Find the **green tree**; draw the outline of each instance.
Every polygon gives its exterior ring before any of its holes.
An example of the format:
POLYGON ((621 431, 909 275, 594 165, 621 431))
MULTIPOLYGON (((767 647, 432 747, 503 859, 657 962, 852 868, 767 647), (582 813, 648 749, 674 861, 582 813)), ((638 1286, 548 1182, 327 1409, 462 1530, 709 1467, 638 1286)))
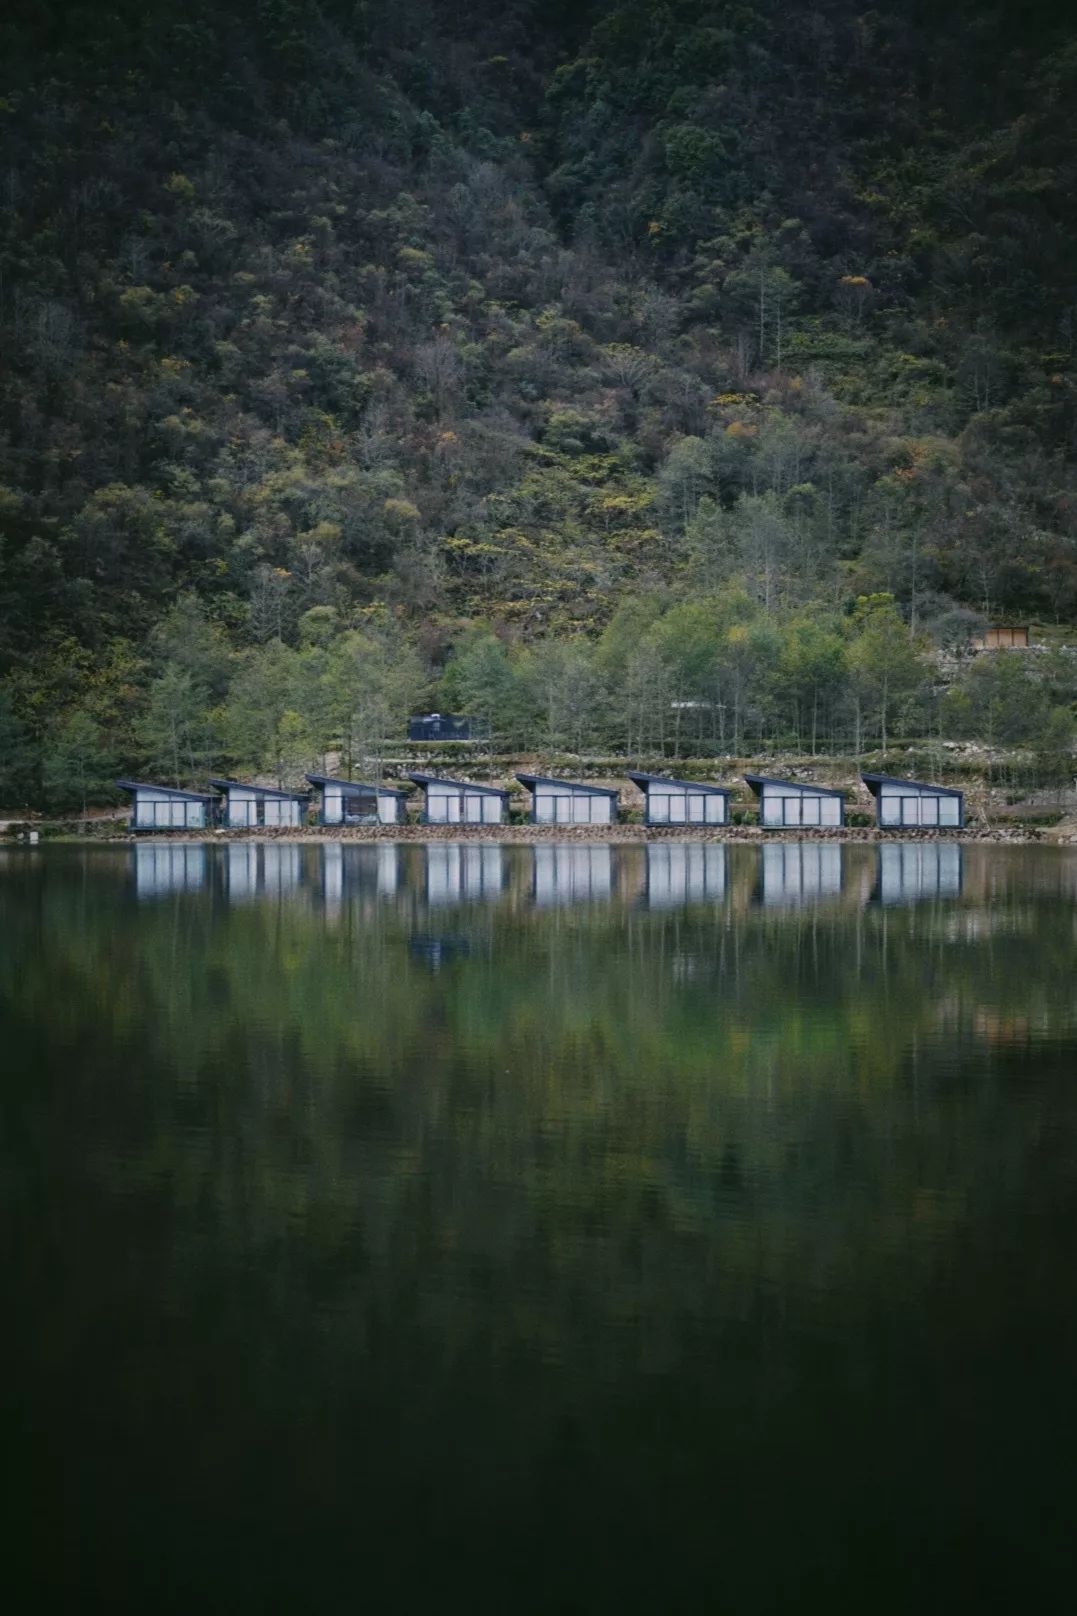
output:
POLYGON ((190 784, 200 774, 214 768, 215 748, 207 706, 206 693, 188 669, 170 662, 150 685, 147 709, 136 725, 136 733, 150 771, 163 773, 177 788, 185 780, 190 784))
POLYGON ((874 726, 884 753, 887 749, 894 717, 923 685, 926 673, 924 657, 889 596, 874 596, 862 599, 858 606, 856 628, 849 655, 856 719, 856 752, 862 751, 864 721, 874 726))
POLYGON ((6 807, 14 807, 28 801, 34 793, 36 768, 38 761, 37 750, 26 726, 17 714, 9 692, 0 687, 0 804, 6 807))
POLYGON ((85 815, 90 798, 100 793, 110 781, 111 761, 100 726, 84 710, 76 709, 60 721, 46 743, 43 760, 43 775, 46 791, 57 806, 62 808, 78 804, 85 815))

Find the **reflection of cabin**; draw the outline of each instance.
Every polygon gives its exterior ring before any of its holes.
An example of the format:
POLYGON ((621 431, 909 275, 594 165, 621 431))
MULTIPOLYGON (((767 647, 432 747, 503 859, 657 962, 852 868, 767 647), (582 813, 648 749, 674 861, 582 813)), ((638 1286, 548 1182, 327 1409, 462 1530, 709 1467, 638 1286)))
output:
POLYGON ((345 899, 385 899, 394 896, 399 883, 398 849, 395 843, 355 844, 328 841, 320 848, 323 897, 327 911, 339 910, 345 899))
POLYGON ((723 900, 726 888, 727 849, 720 844, 705 844, 681 840, 649 844, 646 848, 646 901, 649 908, 671 907, 689 903, 723 900))
POLYGON ((459 740, 469 740, 472 735, 472 722, 471 718, 439 713, 433 713, 410 717, 408 723, 408 739, 413 742, 459 740))
POLYGON ((537 905, 569 904, 609 898, 612 893, 612 849, 607 844, 591 845, 580 843, 563 845, 553 844, 538 845, 533 848, 533 896, 537 905))
POLYGON ((150 843, 133 848, 136 894, 140 899, 153 898, 169 892, 198 890, 204 885, 206 873, 206 848, 202 843, 158 844, 150 843))
POLYGON ((306 794, 259 786, 226 779, 215 779, 209 782, 224 794, 223 823, 232 828, 297 827, 302 824, 308 799, 306 794))
POLYGON ((799 905, 839 896, 842 884, 842 847, 836 843, 789 843, 764 846, 761 850, 761 894, 764 905, 799 905))
POLYGON ((835 789, 747 774, 745 779, 759 800, 759 823, 764 828, 838 827, 844 824, 844 793, 835 789))
POLYGON ((961 894, 963 849, 959 844, 942 842, 887 845, 879 847, 877 874, 872 896, 882 904, 909 903, 929 898, 956 897, 961 894))
POLYGON ((640 789, 645 799, 645 822, 649 825, 685 824, 726 824, 729 817, 729 790, 718 786, 693 783, 661 776, 629 771, 628 776, 640 789))
POLYGON ((424 790, 425 804, 422 819, 425 824, 501 824, 505 819, 509 792, 499 788, 411 772, 408 777, 424 790))
POLYGON ((160 785, 121 780, 116 782, 117 786, 132 795, 131 829, 146 830, 202 829, 212 822, 217 798, 213 794, 195 793, 160 785))
POLYGON ((616 820, 619 794, 616 790, 572 782, 557 778, 518 774, 516 779, 532 793, 531 822, 539 824, 610 824, 616 820))
POLYGON ((494 900, 500 896, 504 881, 503 857, 501 845, 488 843, 461 844, 452 842, 435 842, 425 847, 426 892, 428 901, 432 904, 468 901, 494 900))
POLYGON ((295 890, 300 884, 301 868, 300 847, 286 842, 271 842, 263 844, 252 843, 228 845, 226 870, 229 899, 235 901, 270 896, 279 896, 295 890))
POLYGON ((309 774, 305 777, 321 795, 319 822, 323 825, 343 825, 398 824, 404 821, 406 796, 405 792, 380 784, 368 784, 309 774))
POLYGON ((964 823, 964 797, 962 791, 865 772, 861 777, 876 801, 877 821, 880 827, 961 827, 964 823))
POLYGON ((971 640, 971 648, 975 650, 1020 649, 1028 649, 1030 644, 1030 629, 1026 626, 1003 625, 987 628, 983 634, 971 640))

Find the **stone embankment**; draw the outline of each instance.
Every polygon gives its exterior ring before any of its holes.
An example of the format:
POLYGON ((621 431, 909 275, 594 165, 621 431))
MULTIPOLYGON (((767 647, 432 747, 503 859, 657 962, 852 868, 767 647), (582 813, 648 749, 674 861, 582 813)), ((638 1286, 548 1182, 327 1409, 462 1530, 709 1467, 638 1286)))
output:
POLYGON ((630 824, 569 826, 523 825, 479 826, 410 824, 389 826, 218 829, 200 832, 128 833, 93 839, 129 842, 162 838, 172 841, 223 842, 269 840, 309 843, 323 841, 388 842, 479 841, 507 844, 586 842, 625 844, 676 841, 741 843, 787 841, 857 843, 950 841, 1022 844, 1060 838, 1032 828, 972 826, 961 829, 881 830, 877 827, 808 828, 801 830, 763 830, 757 825, 658 827, 630 824))

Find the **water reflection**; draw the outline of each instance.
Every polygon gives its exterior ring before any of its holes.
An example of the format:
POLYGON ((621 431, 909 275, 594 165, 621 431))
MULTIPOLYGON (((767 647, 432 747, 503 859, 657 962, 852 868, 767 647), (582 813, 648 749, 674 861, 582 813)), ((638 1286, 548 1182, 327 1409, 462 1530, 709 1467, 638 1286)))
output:
POLYGON ((609 898, 612 894, 613 878, 613 850, 609 845, 558 844, 536 846, 532 849, 533 861, 532 893, 537 906, 583 903, 609 898))
POLYGON ((842 889, 843 863, 843 846, 833 843, 780 843, 764 845, 761 849, 760 893, 763 905, 786 907, 817 903, 840 896, 842 889))
POLYGON ((951 843, 903 844, 853 849, 834 843, 778 843, 732 849, 725 844, 682 841, 629 845, 555 843, 511 847, 500 843, 358 844, 327 841, 318 844, 264 843, 198 844, 141 843, 119 858, 129 857, 136 893, 144 899, 195 892, 209 884, 233 902, 320 896, 326 915, 338 915, 350 901, 421 901, 432 909, 462 903, 492 905, 510 898, 541 908, 618 901, 656 911, 700 903, 740 902, 751 894, 767 908, 793 909, 839 899, 853 905, 872 901, 888 905, 959 898, 965 890, 966 849, 951 843))
MULTIPOLYGON (((1077 1007, 1073 986, 1077 848, 924 849, 691 843, 468 845, 328 842, 0 850, 0 1187, 3 1191, 9 1456, 54 1552, 35 1555, 34 1585, 47 1608, 79 1609, 84 1588, 105 1588, 116 1610, 175 1609, 300 1610, 360 1597, 389 1610, 443 1596, 446 1561, 467 1578, 474 1608, 517 1612, 730 1609, 880 1609, 889 1616, 931 1607, 958 1543, 962 1562, 944 1589, 955 1612, 977 1602, 967 1573, 1013 1542, 1021 1579, 1068 1562, 1072 1379, 1077 1007)), ((1015 1607, 1053 1608, 1065 1594, 1013 1584, 1015 1607)))
POLYGON ((432 905, 470 901, 493 901, 500 897, 504 880, 503 848, 498 844, 431 843, 425 846, 425 889, 427 901, 432 905))
POLYGON ((727 849, 724 845, 670 842, 650 844, 646 847, 646 901, 649 908, 658 909, 690 903, 721 900, 725 897, 727 876, 727 849))
POLYGON ((959 844, 942 843, 931 844, 909 843, 878 847, 878 869, 873 896, 885 904, 911 903, 931 898, 953 898, 960 895, 962 887, 963 849, 959 844))
POLYGON ((299 886, 301 870, 301 848, 296 844, 268 842, 230 844, 225 850, 226 889, 232 901, 242 902, 259 897, 281 897, 294 891, 299 886))
POLYGON ((205 884, 207 866, 206 849, 202 844, 152 844, 138 845, 133 849, 135 885, 138 896, 143 899, 155 898, 167 892, 197 890, 205 884))
POLYGON ((316 872, 320 855, 322 892, 326 912, 332 914, 338 912, 345 901, 358 898, 390 899, 396 894, 401 882, 401 849, 394 843, 352 846, 339 843, 327 843, 319 848, 304 849, 316 872))

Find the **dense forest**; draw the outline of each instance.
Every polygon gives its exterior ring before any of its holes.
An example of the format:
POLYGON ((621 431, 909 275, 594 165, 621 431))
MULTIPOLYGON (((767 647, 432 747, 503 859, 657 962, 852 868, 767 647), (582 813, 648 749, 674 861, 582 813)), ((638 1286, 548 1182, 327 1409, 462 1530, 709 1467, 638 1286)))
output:
POLYGON ((370 766, 419 702, 472 711, 508 746, 654 754, 885 748, 894 737, 964 736, 1068 759, 1073 741, 1077 664, 1063 644, 1029 657, 961 655, 979 625, 1003 617, 1066 627, 1077 621, 1076 152, 1077 31, 1062 4, 900 0, 874 11, 850 0, 568 0, 224 1, 115 0, 109 7, 14 0, 0 29, 0 805, 104 802, 118 770, 189 780, 223 768, 289 776, 337 752, 350 767, 370 766))

